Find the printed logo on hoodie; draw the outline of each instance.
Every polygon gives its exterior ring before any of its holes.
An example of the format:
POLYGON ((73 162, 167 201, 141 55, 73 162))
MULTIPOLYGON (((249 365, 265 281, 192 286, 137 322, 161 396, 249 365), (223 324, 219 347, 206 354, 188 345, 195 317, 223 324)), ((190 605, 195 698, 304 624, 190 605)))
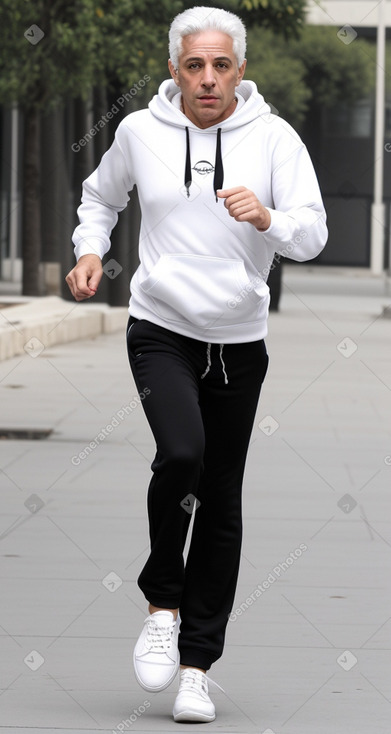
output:
POLYGON ((204 160, 200 160, 202 161, 198 161, 193 167, 193 170, 197 172, 197 173, 201 175, 204 175, 215 172, 215 167, 208 161, 204 160))

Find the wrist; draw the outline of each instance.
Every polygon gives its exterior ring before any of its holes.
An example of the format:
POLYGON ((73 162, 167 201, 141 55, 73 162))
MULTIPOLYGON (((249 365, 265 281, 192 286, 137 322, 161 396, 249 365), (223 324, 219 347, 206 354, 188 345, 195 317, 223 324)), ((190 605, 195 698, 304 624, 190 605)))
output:
POLYGON ((98 264, 101 265, 102 263, 102 259, 97 255, 91 252, 92 253, 86 253, 85 255, 81 255, 77 259, 77 263, 84 263, 84 264, 89 262, 94 264, 95 268, 98 264))
POLYGON ((101 262, 101 258, 99 255, 92 253, 88 253, 81 255, 77 260, 77 262, 79 262, 83 260, 86 261, 87 257, 89 259, 94 258, 95 261, 98 260, 100 264, 101 262))
POLYGON ((257 231, 263 232, 270 228, 271 220, 271 216, 269 210, 264 207, 263 206, 263 210, 256 224, 255 224, 257 231))

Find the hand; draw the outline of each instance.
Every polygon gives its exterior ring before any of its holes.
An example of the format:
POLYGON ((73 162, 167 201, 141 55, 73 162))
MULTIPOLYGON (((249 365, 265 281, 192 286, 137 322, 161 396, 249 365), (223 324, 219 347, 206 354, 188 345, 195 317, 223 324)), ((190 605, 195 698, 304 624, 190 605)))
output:
POLYGON ((252 191, 242 186, 217 191, 217 197, 226 199, 224 203, 230 215, 238 222, 248 222, 254 225, 260 231, 265 231, 270 225, 271 220, 270 213, 261 203, 252 191))
POLYGON ((96 292, 103 273, 103 270, 100 257, 96 255, 89 254, 81 256, 77 264, 68 274, 65 279, 76 301, 80 301, 94 296, 96 292))

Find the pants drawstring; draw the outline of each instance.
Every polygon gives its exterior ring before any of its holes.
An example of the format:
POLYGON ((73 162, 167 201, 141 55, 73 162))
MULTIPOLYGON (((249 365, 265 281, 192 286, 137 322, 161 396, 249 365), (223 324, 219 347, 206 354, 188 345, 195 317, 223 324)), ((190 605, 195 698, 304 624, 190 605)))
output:
POLYGON ((225 364, 223 358, 223 352, 224 344, 220 344, 219 346, 220 348, 220 352, 219 352, 221 364, 222 364, 222 369, 224 376, 224 380, 225 384, 228 384, 228 377, 226 371, 225 364))
POLYGON ((211 343, 208 343, 207 346, 207 367, 203 374, 201 375, 201 379, 203 379, 208 373, 210 369, 211 365, 211 343))
MULTIPOLYGON (((221 362, 224 379, 225 384, 228 384, 228 377, 226 371, 225 364, 223 358, 223 352, 224 344, 219 344, 219 357, 221 362)), ((207 375, 210 370, 211 366, 211 343, 207 343, 207 366, 204 372, 201 376, 201 380, 207 375)))

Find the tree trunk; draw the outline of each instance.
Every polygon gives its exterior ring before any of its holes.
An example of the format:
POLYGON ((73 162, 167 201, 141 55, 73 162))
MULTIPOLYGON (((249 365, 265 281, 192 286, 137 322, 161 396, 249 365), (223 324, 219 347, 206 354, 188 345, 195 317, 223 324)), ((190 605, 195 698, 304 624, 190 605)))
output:
POLYGON ((62 237, 60 251, 61 273, 61 296, 69 301, 73 298, 66 283, 65 278, 68 273, 75 265, 73 246, 71 238, 77 220, 74 202, 73 185, 73 159, 75 155, 72 150, 71 146, 75 142, 74 131, 74 109, 73 102, 71 101, 62 109, 62 118, 61 122, 62 132, 62 144, 64 152, 63 163, 61 167, 61 174, 62 210, 64 217, 64 227, 62 233, 62 237))
POLYGON ((94 145, 93 140, 86 141, 85 136, 91 126, 88 116, 89 103, 82 99, 77 98, 73 101, 74 121, 73 119, 74 126, 73 133, 74 141, 79 144, 79 149, 72 153, 73 171, 73 181, 74 211, 75 223, 79 223, 75 213, 80 204, 80 200, 82 189, 82 182, 91 174, 94 169, 93 147, 94 145))
POLYGON ((40 284, 39 269, 41 250, 41 218, 40 195, 40 118, 37 110, 32 108, 25 111, 24 122, 24 145, 23 178, 22 219, 22 250, 23 268, 22 291, 23 295, 40 296, 40 284))
MULTIPOLYGON (((93 122, 96 124, 102 117, 106 115, 109 108, 108 96, 106 88, 99 86, 94 89, 93 94, 93 122)), ((109 136, 108 123, 103 128, 99 129, 98 133, 94 138, 93 142, 94 150, 94 167, 96 168, 99 164, 102 157, 109 147, 109 136)), ((115 124, 117 125, 119 121, 115 124)))
POLYGON ((64 150, 63 139, 63 113, 58 107, 49 113, 41 117, 41 168, 42 176, 41 189, 42 241, 42 258, 44 270, 45 292, 49 294, 61 295, 60 275, 61 247, 65 245, 64 238, 64 233, 67 229, 66 225, 67 189, 63 187, 64 150))

